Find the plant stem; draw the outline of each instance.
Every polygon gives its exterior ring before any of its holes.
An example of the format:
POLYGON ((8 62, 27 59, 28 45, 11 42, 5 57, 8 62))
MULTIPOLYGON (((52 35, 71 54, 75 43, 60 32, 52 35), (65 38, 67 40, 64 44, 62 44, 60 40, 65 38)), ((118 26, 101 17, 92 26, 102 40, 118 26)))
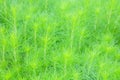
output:
POLYGON ((24 28, 24 32, 25 42, 26 45, 26 38, 27 40, 26 33, 26 29, 27 25, 26 24, 28 23, 25 22, 24 28))
MULTIPOLYGON (((17 33, 16 20, 16 15, 15 14, 13 20, 14 20, 13 24, 15 37, 16 37, 17 37, 17 33)), ((14 55, 15 62, 17 62, 16 49, 16 43, 15 41, 14 48, 14 53, 13 51, 14 55)), ((15 38, 15 39, 16 39, 17 38, 15 38)))
POLYGON ((5 61, 5 46, 3 46, 3 52, 2 50, 3 54, 3 61, 5 61))
POLYGON ((74 33, 74 27, 71 31, 71 35, 70 44, 71 52, 73 47, 73 43, 74 33))
POLYGON ((14 58, 15 62, 17 62, 16 53, 16 49, 14 47, 14 58))
POLYGON ((56 62, 54 62, 54 76, 56 73, 56 62))
POLYGON ((47 44, 47 33, 45 37, 44 49, 44 61, 46 61, 46 54, 47 50, 46 52, 47 44))
POLYGON ((36 36, 37 32, 35 29, 34 34, 34 40, 35 52, 36 54, 37 44, 36 46, 36 42, 37 34, 36 36))

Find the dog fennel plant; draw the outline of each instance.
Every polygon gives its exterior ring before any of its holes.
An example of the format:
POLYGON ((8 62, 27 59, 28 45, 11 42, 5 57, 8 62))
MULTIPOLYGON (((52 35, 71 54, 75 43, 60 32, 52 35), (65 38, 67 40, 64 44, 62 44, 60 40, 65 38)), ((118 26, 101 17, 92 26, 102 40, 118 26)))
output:
POLYGON ((35 0, 0 0, 0 80, 120 80, 120 23, 120 0, 35 0))

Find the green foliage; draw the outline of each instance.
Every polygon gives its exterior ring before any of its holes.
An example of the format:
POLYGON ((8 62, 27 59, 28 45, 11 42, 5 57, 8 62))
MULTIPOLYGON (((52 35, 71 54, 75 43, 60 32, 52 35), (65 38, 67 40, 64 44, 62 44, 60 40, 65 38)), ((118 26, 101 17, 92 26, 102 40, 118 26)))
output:
POLYGON ((0 0, 0 80, 120 80, 120 0, 0 0))

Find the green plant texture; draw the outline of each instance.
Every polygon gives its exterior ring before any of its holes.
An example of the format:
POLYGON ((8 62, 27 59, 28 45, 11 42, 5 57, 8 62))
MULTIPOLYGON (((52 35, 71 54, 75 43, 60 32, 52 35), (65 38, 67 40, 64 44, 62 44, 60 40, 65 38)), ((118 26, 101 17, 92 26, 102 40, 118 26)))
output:
POLYGON ((0 0, 0 80, 120 80, 120 0, 0 0))

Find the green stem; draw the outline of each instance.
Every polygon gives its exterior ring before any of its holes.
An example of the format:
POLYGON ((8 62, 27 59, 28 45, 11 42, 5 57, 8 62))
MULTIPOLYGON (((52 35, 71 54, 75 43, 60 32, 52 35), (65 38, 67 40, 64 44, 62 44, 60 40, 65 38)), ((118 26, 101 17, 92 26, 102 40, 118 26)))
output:
POLYGON ((3 61, 5 61, 5 46, 3 46, 3 61))
POLYGON ((74 29, 71 30, 71 35, 70 44, 71 52, 73 47, 73 43, 74 33, 74 29))
POLYGON ((14 58, 15 62, 17 62, 16 53, 16 49, 14 47, 14 58))
POLYGON ((56 62, 54 62, 54 76, 56 73, 56 62))
POLYGON ((47 33, 45 37, 44 49, 44 61, 46 61, 46 54, 47 50, 46 52, 47 48, 47 33))
MULTIPOLYGON (((14 19, 12 20, 14 20, 13 24, 14 28, 15 37, 17 36, 17 32, 16 21, 16 17, 14 15, 14 19)), ((17 61, 16 48, 16 42, 14 45, 14 53, 13 51, 14 55, 15 63, 17 61)), ((16 39, 17 38, 15 38, 15 39, 16 39)))
POLYGON ((27 24, 25 21, 24 31, 25 41, 25 45, 26 43, 26 38, 27 40, 26 33, 26 26, 27 28, 26 24, 27 24))
POLYGON ((37 31, 35 29, 34 34, 34 40, 35 52, 36 53, 37 46, 36 42, 37 36, 37 31))

